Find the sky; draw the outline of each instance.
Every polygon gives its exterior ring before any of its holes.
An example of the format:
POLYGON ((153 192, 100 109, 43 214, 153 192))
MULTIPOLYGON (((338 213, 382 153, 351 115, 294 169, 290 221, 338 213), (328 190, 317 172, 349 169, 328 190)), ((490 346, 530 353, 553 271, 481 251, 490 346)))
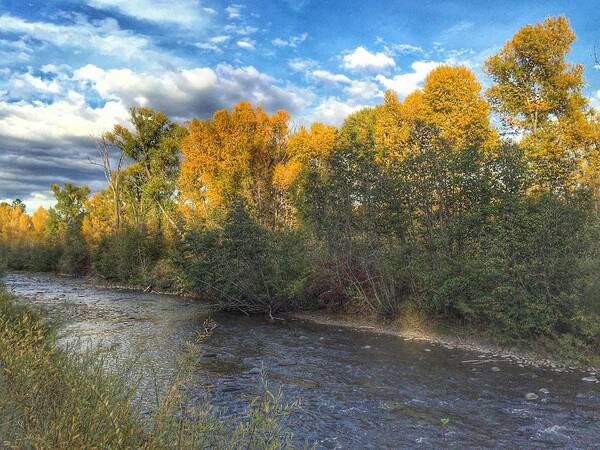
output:
POLYGON ((206 118, 218 109, 227 108, 242 100, 252 101, 270 112, 283 108, 291 112, 293 128, 316 120, 338 126, 349 113, 381 102, 385 89, 394 89, 401 98, 421 87, 427 73, 440 64, 466 65, 474 71, 484 87, 490 84, 482 71, 482 62, 501 47, 522 25, 565 14, 578 37, 568 61, 585 65, 585 92, 593 105, 600 107, 600 70, 594 69, 594 46, 600 47, 600 9, 596 1, 522 1, 266 0, 37 0, 0 0, 0 200, 21 198, 30 212, 40 205, 51 206, 53 202, 49 187, 53 183, 88 184, 94 192, 104 187, 103 172, 90 162, 95 159, 94 139, 117 123, 125 124, 130 106, 148 106, 165 112, 180 123, 193 117, 206 118))

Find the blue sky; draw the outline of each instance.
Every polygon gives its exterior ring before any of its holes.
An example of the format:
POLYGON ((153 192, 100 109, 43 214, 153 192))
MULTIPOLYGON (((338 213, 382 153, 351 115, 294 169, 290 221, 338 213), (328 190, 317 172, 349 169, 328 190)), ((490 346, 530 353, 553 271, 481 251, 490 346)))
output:
POLYGON ((70 181, 89 184, 94 191, 102 187, 102 175, 89 161, 95 157, 92 137, 125 120, 129 106, 144 105, 165 111, 178 121, 206 116, 243 99, 259 104, 270 111, 283 107, 293 113, 293 126, 316 120, 338 125, 349 112, 380 102, 384 89, 395 89, 401 97, 420 87, 427 73, 438 64, 463 64, 475 71, 484 87, 488 82, 481 70, 481 63, 525 24, 537 22, 549 16, 565 14, 578 37, 569 60, 586 66, 586 92, 593 105, 600 106, 600 71, 594 69, 594 45, 600 42, 600 8, 593 1, 416 1, 266 0, 226 2, 209 0, 0 0, 0 199, 23 198, 30 210, 41 204, 50 205, 49 183, 70 181))

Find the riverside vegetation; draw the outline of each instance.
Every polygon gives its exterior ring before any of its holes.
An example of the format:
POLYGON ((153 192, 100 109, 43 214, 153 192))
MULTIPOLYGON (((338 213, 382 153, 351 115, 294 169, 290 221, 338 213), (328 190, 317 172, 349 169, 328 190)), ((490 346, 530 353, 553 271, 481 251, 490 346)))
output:
POLYGON ((401 101, 393 91, 386 92, 383 103, 351 114, 339 129, 318 123, 292 131, 285 110, 270 115, 244 101, 205 120, 192 119, 183 126, 151 108, 132 108, 129 126, 118 125, 97 139, 98 161, 106 176, 107 188, 92 195, 86 186, 53 185, 57 206, 27 215, 21 201, 0 205, 0 257, 9 269, 96 275, 115 282, 192 293, 220 301, 226 310, 275 314, 283 310, 321 307, 391 320, 412 313, 434 322, 473 329, 512 342, 547 343, 578 355, 589 353, 600 344, 599 165, 600 117, 583 95, 583 67, 565 61, 575 36, 565 17, 553 17, 523 28, 483 65, 491 83, 485 93, 469 68, 440 65, 427 76, 424 86, 401 101))

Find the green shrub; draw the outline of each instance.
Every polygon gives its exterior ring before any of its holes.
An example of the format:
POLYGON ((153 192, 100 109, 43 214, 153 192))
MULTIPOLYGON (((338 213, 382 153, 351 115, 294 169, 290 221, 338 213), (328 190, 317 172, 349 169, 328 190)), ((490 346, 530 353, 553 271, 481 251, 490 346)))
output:
POLYGON ((240 201, 233 204, 226 213, 223 222, 215 227, 199 226, 186 233, 179 248, 176 263, 193 290, 209 298, 218 300, 226 310, 239 311, 247 313, 264 312, 273 313, 282 309, 290 309, 294 307, 288 300, 293 300, 301 289, 307 269, 307 262, 302 238, 292 231, 278 232, 265 229, 249 216, 244 203, 240 201))

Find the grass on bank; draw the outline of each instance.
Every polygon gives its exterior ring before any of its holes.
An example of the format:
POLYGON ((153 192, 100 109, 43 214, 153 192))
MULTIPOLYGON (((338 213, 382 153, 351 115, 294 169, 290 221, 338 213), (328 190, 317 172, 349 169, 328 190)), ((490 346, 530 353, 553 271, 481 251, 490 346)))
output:
POLYGON ((190 345, 176 380, 163 387, 155 409, 150 417, 143 416, 136 394, 136 383, 116 369, 108 369, 107 360, 93 352, 67 352, 57 344, 55 330, 50 322, 30 308, 17 305, 8 293, 0 292, 0 448, 19 449, 29 448, 42 449, 84 448, 89 449, 188 449, 194 448, 239 449, 274 449, 291 448, 291 434, 282 424, 291 409, 281 401, 281 396, 267 391, 254 401, 243 419, 224 421, 208 403, 194 409, 186 400, 185 384, 191 374, 197 342, 190 345))

